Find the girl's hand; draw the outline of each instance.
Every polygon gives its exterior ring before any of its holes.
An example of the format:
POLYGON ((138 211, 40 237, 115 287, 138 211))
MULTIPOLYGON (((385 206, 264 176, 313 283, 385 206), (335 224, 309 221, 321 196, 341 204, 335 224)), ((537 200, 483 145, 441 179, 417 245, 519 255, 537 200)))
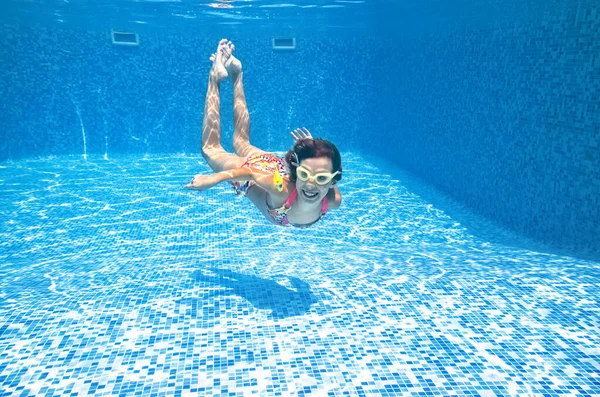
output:
POLYGON ((209 189, 219 182, 215 178, 215 174, 211 175, 197 175, 191 180, 189 184, 185 185, 185 188, 193 190, 204 191, 209 189))
POLYGON ((291 132, 290 133, 292 136, 294 140, 294 144, 303 139, 314 139, 309 131, 309 130, 303 127, 302 129, 298 128, 291 132))

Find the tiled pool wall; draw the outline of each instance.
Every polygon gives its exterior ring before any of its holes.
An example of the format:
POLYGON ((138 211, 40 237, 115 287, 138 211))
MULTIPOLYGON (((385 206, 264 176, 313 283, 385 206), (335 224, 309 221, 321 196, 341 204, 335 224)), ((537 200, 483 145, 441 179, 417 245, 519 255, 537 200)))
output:
MULTIPOLYGON (((210 64, 209 57, 222 37, 230 38, 237 46, 236 55, 243 61, 245 89, 252 123, 252 140, 255 145, 272 150, 286 150, 291 144, 290 129, 304 125, 317 135, 334 140, 346 151, 358 138, 357 131, 364 121, 370 101, 360 99, 369 83, 365 78, 356 78, 367 69, 366 51, 369 40, 355 39, 342 41, 334 39, 298 40, 296 52, 273 52, 270 36, 250 38, 236 36, 225 30, 209 35, 161 35, 155 32, 141 33, 139 48, 112 45, 110 31, 91 32, 54 28, 4 26, 0 28, 3 51, 0 73, 4 101, 0 106, 4 137, 0 141, 0 160, 51 154, 80 153, 84 151, 83 126, 87 153, 120 153, 199 152, 202 116, 210 64)), ((230 150, 233 127, 231 82, 222 83, 222 114, 223 144, 230 150)))
POLYGON ((481 214, 503 225, 567 253, 600 258, 600 100, 600 8, 573 1, 573 7, 565 7, 552 15, 548 13, 528 25, 522 22, 485 28, 432 32, 397 42, 378 73, 384 77, 376 82, 382 105, 376 128, 385 137, 375 140, 377 148, 402 167, 418 175, 481 214))

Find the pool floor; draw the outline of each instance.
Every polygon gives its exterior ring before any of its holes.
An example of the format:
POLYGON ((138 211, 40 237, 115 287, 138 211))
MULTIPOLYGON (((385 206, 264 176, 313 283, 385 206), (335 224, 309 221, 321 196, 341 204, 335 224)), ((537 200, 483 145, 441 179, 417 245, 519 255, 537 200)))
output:
POLYGON ((172 396, 322 395, 327 396, 473 395, 478 396, 600 396, 600 264, 545 252, 531 242, 484 222, 404 172, 353 153, 344 153, 343 204, 310 229, 279 228, 269 224, 249 202, 224 184, 202 193, 182 189, 195 173, 210 171, 199 156, 171 155, 104 157, 69 156, 2 162, 0 168, 0 396, 111 396, 115 395, 172 396))

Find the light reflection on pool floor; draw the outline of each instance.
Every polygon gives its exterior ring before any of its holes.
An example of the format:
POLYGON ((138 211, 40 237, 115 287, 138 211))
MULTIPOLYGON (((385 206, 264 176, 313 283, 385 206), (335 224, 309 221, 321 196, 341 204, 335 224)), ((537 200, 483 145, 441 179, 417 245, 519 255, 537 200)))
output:
POLYGON ((178 156, 123 157, 116 159, 60 157, 0 163, 0 388, 10 395, 116 395, 165 393, 169 395, 303 395, 413 395, 420 392, 435 395, 591 395, 600 393, 600 366, 599 263, 530 250, 529 243, 453 207, 451 216, 438 203, 454 204, 442 197, 434 205, 412 188, 419 183, 400 171, 390 174, 356 154, 345 153, 342 209, 330 211, 318 226, 304 230, 271 226, 247 200, 223 185, 202 193, 181 189, 195 173, 210 171, 200 157, 178 156))

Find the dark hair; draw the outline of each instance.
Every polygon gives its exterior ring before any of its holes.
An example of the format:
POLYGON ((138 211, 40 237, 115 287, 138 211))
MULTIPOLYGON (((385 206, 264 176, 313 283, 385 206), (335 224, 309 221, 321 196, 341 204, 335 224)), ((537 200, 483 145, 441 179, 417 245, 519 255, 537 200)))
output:
POLYGON ((312 139, 308 138, 297 141, 292 149, 288 150, 285 156, 285 159, 289 166, 290 172, 289 179, 295 183, 297 179, 296 171, 297 165, 293 165, 295 163, 299 164, 303 159, 312 158, 326 157, 330 159, 332 163, 332 172, 341 171, 332 179, 336 182, 342 180, 342 171, 341 156, 338 150, 334 144, 324 139, 312 139))

